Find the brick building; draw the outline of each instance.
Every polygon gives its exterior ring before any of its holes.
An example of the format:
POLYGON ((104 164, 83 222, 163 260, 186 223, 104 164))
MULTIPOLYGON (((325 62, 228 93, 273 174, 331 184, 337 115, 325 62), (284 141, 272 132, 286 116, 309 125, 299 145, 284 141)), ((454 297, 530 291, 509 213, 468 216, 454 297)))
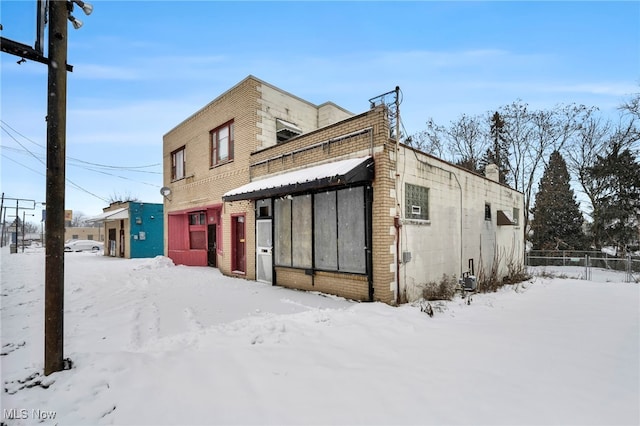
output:
POLYGON ((471 258, 479 265, 497 263, 501 273, 506 274, 507 262, 488 254, 509 251, 509 262, 522 262, 522 233, 517 228, 513 213, 519 216, 522 195, 491 180, 474 174, 400 144, 391 135, 387 108, 381 104, 357 116, 331 103, 316 106, 250 75, 165 135, 163 144, 165 212, 165 252, 176 264, 217 266, 223 273, 299 289, 319 291, 355 299, 398 303, 419 297, 420 289, 445 274, 460 276, 471 258), (491 220, 491 212, 508 220, 501 225, 491 220))

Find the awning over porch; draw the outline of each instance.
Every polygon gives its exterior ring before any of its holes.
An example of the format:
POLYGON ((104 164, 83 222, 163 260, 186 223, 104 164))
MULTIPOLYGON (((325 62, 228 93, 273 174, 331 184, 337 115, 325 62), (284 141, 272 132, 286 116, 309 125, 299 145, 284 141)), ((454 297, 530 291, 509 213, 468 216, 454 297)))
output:
POLYGON ((224 201, 247 200, 278 196, 334 186, 351 184, 373 180, 374 174, 374 163, 371 157, 363 157, 333 162, 301 169, 254 181, 225 193, 222 198, 224 201))
POLYGON ((121 208, 109 211, 108 211, 96 216, 90 218, 85 221, 87 222, 101 222, 105 221, 127 219, 129 216, 128 208, 121 208))

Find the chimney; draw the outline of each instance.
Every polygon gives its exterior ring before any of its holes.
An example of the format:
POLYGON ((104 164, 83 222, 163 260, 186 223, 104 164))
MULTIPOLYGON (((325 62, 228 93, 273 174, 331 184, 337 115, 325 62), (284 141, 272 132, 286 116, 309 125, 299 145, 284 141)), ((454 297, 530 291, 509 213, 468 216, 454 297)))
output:
POLYGON ((487 164, 485 168, 485 177, 493 181, 498 182, 499 182, 499 170, 497 165, 493 164, 487 164))

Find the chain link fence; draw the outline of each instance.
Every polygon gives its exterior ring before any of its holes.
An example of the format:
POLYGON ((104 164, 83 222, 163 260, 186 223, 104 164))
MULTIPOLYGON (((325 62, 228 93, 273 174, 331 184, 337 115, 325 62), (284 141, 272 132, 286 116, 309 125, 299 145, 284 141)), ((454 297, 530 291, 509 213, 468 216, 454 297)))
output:
POLYGON ((526 253, 526 265, 531 267, 562 266, 583 267, 584 271, 582 278, 587 280, 591 280, 592 274, 592 269, 597 268, 624 273, 625 282, 640 282, 640 256, 628 254, 615 256, 603 252, 595 251, 560 251, 532 250, 526 253))

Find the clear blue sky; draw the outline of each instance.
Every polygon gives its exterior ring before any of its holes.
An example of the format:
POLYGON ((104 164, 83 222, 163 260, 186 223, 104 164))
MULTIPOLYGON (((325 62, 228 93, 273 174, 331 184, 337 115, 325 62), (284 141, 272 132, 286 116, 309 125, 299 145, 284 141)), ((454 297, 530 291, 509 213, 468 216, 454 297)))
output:
MULTIPOLYGON (((86 17, 77 6, 73 14, 85 23, 79 31, 69 27, 69 62, 75 70, 68 74, 67 179, 83 189, 67 185, 66 208, 90 216, 101 213, 111 195, 131 195, 147 202, 161 202, 162 136, 183 120, 250 74, 315 104, 332 101, 355 114, 368 110, 368 99, 400 86, 403 96, 401 115, 408 134, 423 130, 429 117, 444 125, 464 114, 482 114, 520 99, 534 108, 549 108, 559 104, 576 103, 599 107, 604 114, 617 114, 614 109, 632 93, 640 91, 640 2, 343 2, 93 1, 94 13, 86 17), (103 164, 111 168, 97 167, 86 163, 103 164), (126 168, 154 165, 133 171, 126 168)), ((30 61, 17 65, 18 57, 1 53, 1 186, 5 196, 45 201, 45 170, 47 66, 30 61)), ((36 0, 1 1, 0 10, 1 36, 33 46, 35 40, 36 0)))

